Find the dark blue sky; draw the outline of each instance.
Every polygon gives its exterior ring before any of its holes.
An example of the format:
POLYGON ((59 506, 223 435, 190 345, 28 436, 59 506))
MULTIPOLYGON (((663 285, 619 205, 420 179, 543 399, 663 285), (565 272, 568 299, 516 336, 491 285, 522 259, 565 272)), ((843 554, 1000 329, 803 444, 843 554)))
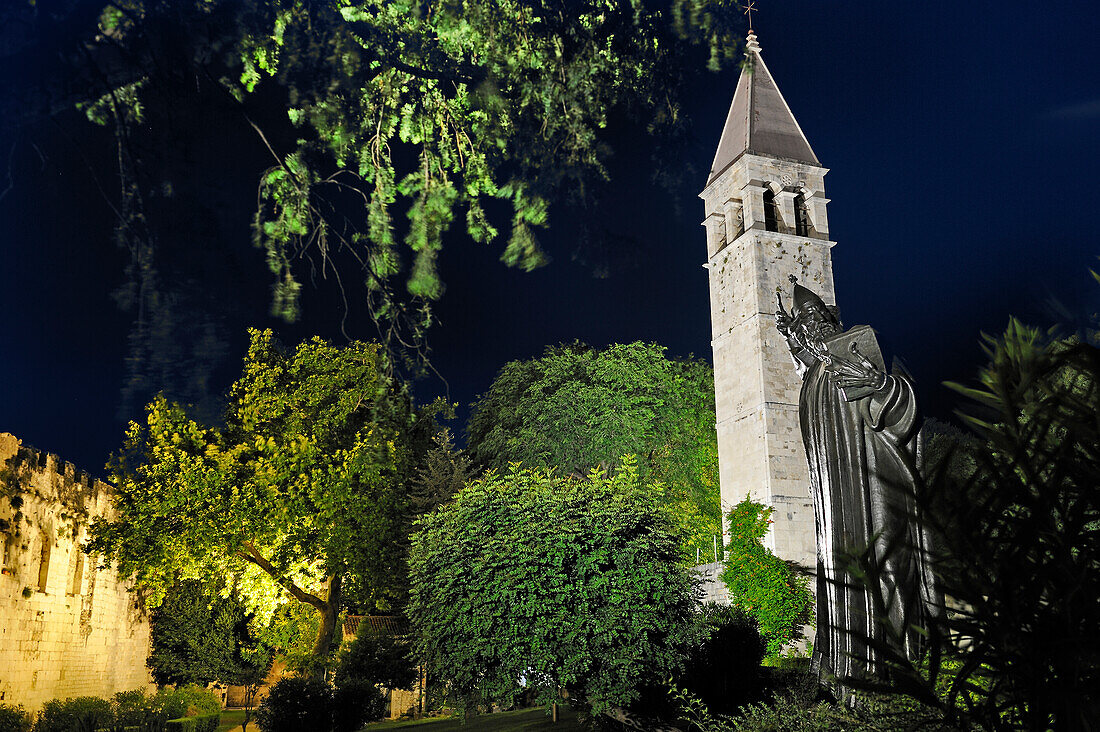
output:
MULTIPOLYGON (((913 370, 929 414, 947 416, 955 400, 938 385, 945 379, 969 380, 980 363, 979 333, 1002 330, 1011 312, 1035 324, 1080 321, 1100 308, 1100 288, 1087 273, 1100 253, 1095 177, 1100 169, 1100 74, 1095 51, 1100 25, 1092 3, 971 2, 938 9, 922 3, 761 1, 755 26, 768 66, 823 165, 831 170, 826 179, 837 300, 847 324, 870 323, 913 370)), ((499 265, 499 251, 452 237, 440 260, 448 290, 438 310, 442 323, 431 336, 434 365, 448 381, 451 399, 466 405, 487 386, 505 360, 535 356, 548 344, 580 339, 596 345, 640 339, 665 344, 672 355, 710 356, 701 190, 736 82, 737 69, 713 75, 701 69, 685 91, 694 136, 681 159, 694 170, 674 196, 650 183, 650 152, 644 139, 624 139, 615 153, 611 191, 596 209, 558 206, 543 242, 554 261, 530 275, 499 265), (579 217, 592 217, 614 240, 606 267, 597 254, 578 250, 573 239, 579 217)), ((116 416, 126 351, 127 317, 114 307, 109 294, 121 281, 122 258, 108 246, 112 218, 103 205, 71 205, 98 200, 93 180, 23 144, 15 157, 11 192, 0 203, 0 343, 0 428, 95 472, 121 441, 122 423, 116 416)), ((257 283, 236 316, 232 363, 243 353, 244 325, 275 325, 289 342, 314 332, 336 338, 339 318, 329 295, 308 295, 305 321, 285 328, 268 319, 262 254, 238 263, 257 283)), ((425 380, 416 390, 425 399, 445 391, 439 380, 425 380)), ((369 339, 372 330, 353 317, 350 335, 369 339)), ((246 236, 250 212, 242 209, 241 236, 246 236)))

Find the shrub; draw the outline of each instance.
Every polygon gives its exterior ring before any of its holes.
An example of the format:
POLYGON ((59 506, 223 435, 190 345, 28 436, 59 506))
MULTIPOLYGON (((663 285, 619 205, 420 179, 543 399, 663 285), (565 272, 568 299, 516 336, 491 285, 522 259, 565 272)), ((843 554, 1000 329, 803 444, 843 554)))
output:
POLYGON ((760 665, 765 655, 766 644, 759 631, 756 620, 740 608, 710 604, 704 606, 698 620, 700 627, 699 639, 691 649, 681 682, 692 693, 696 695, 715 713, 730 713, 759 694, 761 683, 760 665))
POLYGON ((165 732, 196 732, 196 716, 189 718, 184 718, 168 720, 165 725, 165 732))
POLYGON ((810 701, 797 695, 778 695, 768 704, 749 705, 730 721, 729 732, 770 732, 774 730, 789 730, 793 732, 895 732, 899 730, 926 730, 930 732, 947 732, 959 729, 944 722, 939 712, 922 707, 903 697, 883 695, 858 695, 847 706, 825 701, 810 701))
POLYGON ((46 702, 42 709, 34 726, 34 732, 94 732, 98 729, 112 724, 114 720, 112 705, 109 700, 87 696, 62 700, 56 699, 46 702))
POLYGON ((745 498, 729 512, 729 542, 726 548, 726 566, 721 576, 729 591, 731 604, 741 608, 758 620, 760 634, 766 640, 768 657, 778 657, 784 645, 803 638, 802 627, 811 621, 814 602, 805 577, 798 575, 789 564, 763 546, 763 538, 767 535, 774 509, 745 498))
POLYGON ((220 701, 211 690, 193 685, 176 688, 163 688, 159 690, 153 699, 154 706, 161 710, 167 719, 173 720, 188 717, 202 716, 219 713, 221 709, 220 701))
POLYGON ((256 715, 257 724, 262 732, 300 732, 304 730, 327 732, 332 729, 332 712, 333 692, 331 686, 321 681, 300 677, 284 678, 276 683, 258 709, 256 715))
POLYGON ((162 730, 164 722, 167 718, 163 711, 157 708, 154 698, 141 689, 116 693, 113 699, 114 728, 137 728, 141 730, 162 730))
POLYGON ((29 713, 25 711, 21 705, 10 705, 0 703, 0 732, 30 732, 33 725, 32 719, 29 713))
POLYGON ((673 695, 681 704, 681 720, 689 723, 688 728, 696 732, 896 732, 900 730, 923 730, 927 732, 958 732, 958 728, 945 723, 937 710, 923 707, 904 697, 874 694, 858 694, 839 704, 822 698, 816 674, 799 673, 792 676, 768 702, 744 705, 732 716, 712 714, 699 699, 682 690, 674 689, 673 695))
POLYGON ((220 722, 220 712, 215 713, 181 718, 166 721, 164 728, 165 732, 215 732, 220 722))
POLYGON ((382 692, 375 684, 363 679, 347 679, 333 692, 332 707, 332 732, 354 732, 367 722, 381 719, 385 710, 385 698, 382 692))

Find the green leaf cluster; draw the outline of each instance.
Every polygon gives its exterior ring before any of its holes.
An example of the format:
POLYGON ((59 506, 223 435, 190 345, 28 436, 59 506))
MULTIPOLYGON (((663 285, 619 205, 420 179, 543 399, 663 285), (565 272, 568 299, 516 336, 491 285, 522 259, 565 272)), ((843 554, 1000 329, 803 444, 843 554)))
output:
POLYGON ((611 345, 599 350, 578 342, 547 348, 540 358, 505 363, 487 392, 475 401, 467 428, 469 456, 480 466, 505 471, 510 463, 557 469, 560 473, 582 475, 594 465, 614 467, 621 455, 637 455, 640 479, 653 482, 685 531, 684 560, 695 562, 696 547, 706 552, 720 529, 720 502, 712 368, 700 359, 668 359, 663 346, 639 342, 611 345))
MULTIPOLYGON (((520 0, 470 0, 426 6, 417 3, 337 2, 303 4, 286 0, 255 7, 251 32, 239 43, 242 88, 250 93, 269 77, 286 89, 290 103, 287 116, 302 134, 296 147, 262 178, 255 232, 278 282, 276 309, 292 318, 297 308, 295 293, 281 284, 294 280, 290 260, 308 248, 326 259, 330 246, 356 250, 368 290, 381 295, 377 313, 384 318, 396 314, 385 293, 402 262, 397 243, 400 235, 412 261, 405 287, 414 300, 433 301, 443 294, 436 261, 445 235, 458 215, 465 214, 465 232, 478 242, 506 239, 502 261, 528 270, 546 261, 534 232, 547 222, 548 193, 563 180, 603 174, 600 130, 606 126, 612 109, 625 103, 651 107, 669 90, 650 87, 667 55, 657 27, 659 16, 639 3, 608 1, 562 5, 520 0), (360 203, 365 226, 352 225, 334 202, 344 193, 360 203), (511 210, 510 223, 491 223, 486 209, 496 200, 511 210), (406 225, 395 227, 395 213, 403 211, 406 225)), ((423 310, 419 326, 427 326, 430 316, 423 310)))
POLYGON ((147 663, 158 685, 208 684, 216 681, 225 684, 244 684, 249 680, 266 675, 272 660, 270 651, 258 643, 250 624, 250 617, 239 597, 208 590, 199 580, 183 580, 172 587, 161 604, 151 614, 151 641, 152 651, 147 663))
POLYGON ((677 562, 680 538, 666 509, 638 479, 632 460, 625 458, 621 469, 613 473, 594 471, 584 478, 563 478, 549 470, 514 468, 504 476, 494 472, 470 484, 451 503, 423 518, 413 541, 409 614, 414 627, 415 656, 427 665, 429 676, 447 681, 459 704, 494 703, 509 707, 518 697, 521 684, 534 691, 542 704, 556 700, 562 688, 597 712, 636 700, 641 686, 673 676, 683 663, 683 648, 691 630, 695 601, 692 577, 677 562))
POLYGON ((803 637, 803 626, 812 621, 814 601, 807 585, 807 580, 762 544, 768 532, 775 509, 746 498, 731 509, 728 515, 729 527, 728 542, 725 547, 725 566, 720 577, 728 588, 731 604, 744 610, 757 620, 760 632, 765 640, 768 657, 778 657, 784 646, 803 637))
MULTIPOLYGON (((389 347, 409 346, 402 336, 418 334, 432 322, 431 304, 445 292, 437 264, 447 231, 458 230, 480 243, 499 242, 503 263, 529 270, 547 261, 536 232, 547 225, 550 201, 565 189, 583 198, 590 180, 603 178, 613 141, 606 132, 613 119, 626 115, 655 132, 676 130, 687 42, 710 46, 712 67, 736 55, 743 20, 732 0, 673 0, 665 9, 637 0, 589 0, 572 4, 539 0, 467 0, 427 4, 405 0, 188 0, 168 4, 151 0, 120 0, 107 4, 82 41, 87 69, 69 69, 74 78, 95 78, 90 98, 79 103, 93 121, 116 127, 125 188, 144 176, 142 157, 132 147, 135 130, 159 120, 142 116, 149 104, 162 104, 156 114, 171 115, 182 86, 214 88, 256 130, 274 162, 260 177, 254 235, 273 274, 273 310, 291 320, 299 313, 299 259, 347 284, 362 284, 389 347), (336 269, 337 252, 355 260, 342 276, 336 269)), ((133 211, 123 211, 120 231, 133 228, 151 213, 140 200, 133 211)))

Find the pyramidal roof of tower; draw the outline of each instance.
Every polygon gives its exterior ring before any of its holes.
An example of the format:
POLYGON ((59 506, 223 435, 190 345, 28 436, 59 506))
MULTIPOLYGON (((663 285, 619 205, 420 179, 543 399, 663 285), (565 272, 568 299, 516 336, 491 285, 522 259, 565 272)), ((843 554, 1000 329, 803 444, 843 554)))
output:
POLYGON ((744 153, 783 158, 820 165, 816 157, 762 58, 755 34, 750 29, 746 44, 746 63, 741 73, 708 179, 708 185, 731 164, 744 153))

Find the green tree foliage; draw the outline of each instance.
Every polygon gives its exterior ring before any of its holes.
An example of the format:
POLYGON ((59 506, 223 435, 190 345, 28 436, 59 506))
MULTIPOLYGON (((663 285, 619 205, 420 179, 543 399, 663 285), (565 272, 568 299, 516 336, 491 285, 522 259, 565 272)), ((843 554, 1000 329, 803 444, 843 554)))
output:
POLYGON ((253 331, 242 375, 230 390, 223 427, 207 427, 193 420, 182 406, 159 398, 149 405, 146 426, 131 422, 125 447, 112 463, 116 516, 93 526, 93 547, 117 562, 122 575, 133 575, 151 607, 160 604, 177 577, 227 577, 262 623, 288 599, 312 607, 321 622, 311 656, 319 660, 329 653, 343 599, 344 581, 356 588, 357 602, 383 606, 400 598, 400 579, 403 478, 410 469, 415 436, 424 423, 400 389, 386 377, 380 346, 354 342, 340 349, 314 337, 288 352, 281 348, 270 331, 253 331))
MULTIPOLYGON (((970 454, 975 467, 964 476, 944 467, 931 473, 923 500, 939 553, 935 566, 947 598, 948 611, 930 630, 929 654, 917 664, 884 649, 894 668, 890 689, 942 708, 951 718, 992 730, 1087 729, 1100 715, 1100 644, 1095 631, 1100 619, 1100 492, 1100 348, 1075 341, 1055 340, 1013 319, 1002 338, 985 337, 989 364, 979 372, 978 386, 951 386, 975 402, 967 418, 983 440, 970 454)), ((863 566, 869 582, 875 582, 881 567, 863 566)))
POLYGON ((30 714, 20 705, 13 705, 4 703, 0 703, 0 731, 5 732, 31 732, 33 720, 30 714))
POLYGON ((467 486, 452 503, 423 518, 413 541, 409 613, 414 629, 415 657, 424 663, 430 676, 448 681, 460 704, 484 702, 510 706, 517 698, 521 681, 534 690, 540 703, 551 703, 562 688, 597 712, 634 702, 642 685, 664 681, 682 666, 684 644, 692 628, 693 580, 677 562, 680 538, 665 506, 639 483, 631 459, 614 473, 595 471, 584 478, 565 478, 544 470, 516 468, 504 476, 492 472, 467 486))
POLYGON ((768 532, 774 507, 767 507, 747 497, 731 510, 728 516, 729 526, 728 542, 725 548, 725 566, 720 577, 729 589, 731 604, 742 609, 756 619, 769 656, 777 657, 784 646, 803 637, 803 626, 812 621, 814 599, 807 586, 807 580, 762 544, 768 532))
POLYGON ((447 502, 464 487, 465 483, 474 476, 474 469, 471 461, 464 451, 455 447, 450 432, 447 428, 443 428, 433 438, 433 446, 428 450, 423 464, 410 484, 408 504, 409 516, 415 517, 426 513, 447 502))
POLYGON ((339 657, 335 675, 335 682, 338 687, 350 680, 358 680, 391 689, 407 689, 412 687, 416 680, 417 672, 409 657, 410 645, 407 637, 400 637, 384 631, 367 629, 365 623, 360 626, 359 634, 339 657))
POLYGON ((163 230, 153 216, 164 172, 146 169, 150 157, 135 145, 150 129, 163 128, 190 106, 227 107, 236 123, 249 125, 266 151, 270 167, 256 172, 259 195, 253 230, 273 278, 273 310, 289 319, 298 314, 301 268, 335 278, 341 287, 363 284, 386 345, 398 351, 432 322, 431 305, 444 291, 436 265, 446 232, 457 228, 478 243, 501 242, 501 261, 527 270, 546 261, 535 234, 547 223, 549 198, 563 187, 584 195, 586 181, 601 177, 612 142, 605 129, 623 112, 654 132, 675 129, 680 118, 677 94, 684 71, 683 40, 709 44, 712 66, 735 55, 743 21, 733 0, 673 0, 663 12, 637 0, 593 0, 565 3, 542 0, 464 0, 444 3, 362 0, 115 0, 109 3, 79 3, 49 15, 26 0, 7 12, 7 20, 34 28, 0 87, 1 117, 31 123, 39 114, 78 103, 91 120, 108 125, 116 135, 122 201, 112 202, 119 219, 118 239, 131 253, 129 294, 146 335, 157 326, 166 275, 157 271, 163 230), (22 59, 46 59, 44 90, 16 70, 22 59))
POLYGON ((170 587, 161 604, 153 610, 151 617, 152 637, 152 653, 147 662, 158 685, 208 684, 216 681, 226 684, 242 684, 249 679, 266 674, 271 664, 271 655, 256 639, 250 625, 250 617, 244 605, 237 597, 209 591, 197 580, 183 580, 170 587))
POLYGON ((696 548, 707 550, 721 529, 713 376, 711 367, 703 361, 669 359, 660 345, 637 342, 597 349, 578 343, 547 348, 541 358, 505 363, 488 391, 474 403, 467 430, 469 455, 478 465, 503 471, 514 461, 533 467, 556 468, 561 474, 582 474, 596 464, 613 468, 621 455, 637 454, 640 479, 656 483, 686 533, 685 556, 694 563, 696 548))

